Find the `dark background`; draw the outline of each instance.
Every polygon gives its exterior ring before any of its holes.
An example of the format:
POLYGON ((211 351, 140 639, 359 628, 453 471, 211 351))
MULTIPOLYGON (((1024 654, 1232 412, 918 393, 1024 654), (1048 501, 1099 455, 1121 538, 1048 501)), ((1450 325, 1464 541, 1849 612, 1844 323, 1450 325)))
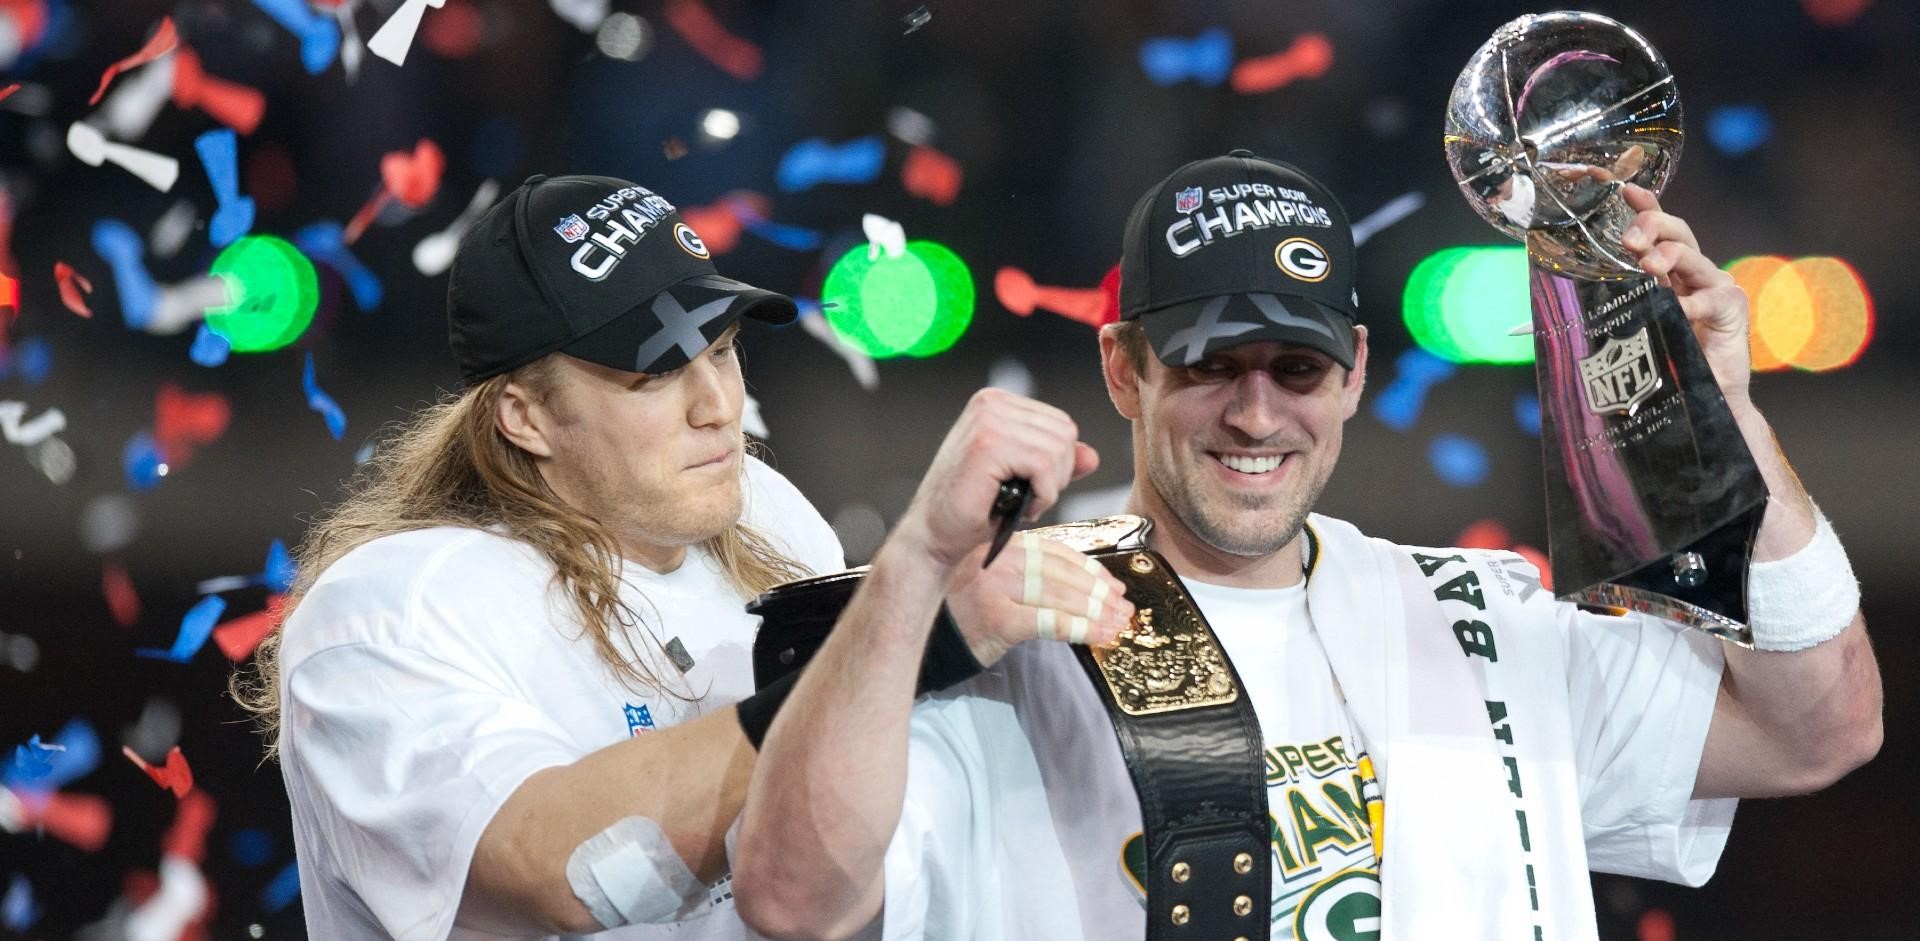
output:
MULTIPOLYGON (((747 370, 779 465, 839 528, 857 560, 903 508, 947 424, 1000 360, 1025 367, 1035 395, 1070 410, 1107 462, 1082 490, 1127 483, 1127 429, 1105 401, 1089 327, 1044 313, 1015 318, 993 298, 993 271, 1016 265, 1044 284, 1094 286, 1117 259, 1121 224, 1136 195, 1181 162, 1243 146, 1300 164, 1332 187, 1356 219, 1409 191, 1428 203, 1360 250, 1362 310, 1374 336, 1373 393, 1392 379, 1394 357, 1410 345, 1397 301, 1410 269, 1436 249, 1501 239, 1463 205, 1440 153, 1440 121, 1454 75, 1497 25, 1539 7, 1491 2, 1072 2, 985 0, 931 4, 932 21, 909 34, 910 2, 712 2, 720 21, 764 50, 765 71, 744 82, 711 65, 664 25, 661 2, 613 1, 651 26, 652 52, 636 63, 611 59, 540 0, 453 0, 426 15, 479 23, 479 47, 462 56, 417 40, 404 69, 369 56, 351 83, 338 64, 317 77, 300 70, 293 38, 244 1, 54 3, 70 19, 62 41, 16 62, 12 78, 44 87, 44 114, 0 109, 0 158, 23 297, 11 339, 44 338, 54 357, 44 382, 0 377, 0 398, 64 410, 78 473, 60 485, 0 444, 0 633, 31 638, 39 656, 25 673, 0 658, 0 747, 85 717, 101 735, 104 758, 68 790, 106 796, 115 816, 106 848, 87 854, 51 838, 0 833, 0 883, 24 875, 41 913, 28 936, 67 937, 104 918, 134 872, 153 869, 176 803, 117 754, 123 732, 148 707, 180 711, 178 742, 219 810, 204 867, 217 895, 211 937, 301 937, 298 903, 269 914, 261 891, 293 858, 280 777, 223 693, 231 664, 211 645, 187 665, 133 657, 133 648, 168 646, 201 578, 257 571, 270 538, 295 542, 379 428, 458 383, 444 343, 443 282, 411 267, 412 245, 449 224, 486 177, 510 186, 530 172, 598 172, 639 180, 687 208, 741 188, 769 195, 775 220, 822 231, 843 251, 871 211, 951 247, 970 264, 980 297, 969 333, 944 356, 881 362, 879 392, 862 390, 838 356, 797 328, 747 330, 747 370), (116 169, 80 165, 61 144, 107 64, 133 51, 168 13, 213 73, 267 92, 266 122, 240 143, 243 166, 288 161, 295 185, 283 208, 263 209, 253 231, 283 234, 320 219, 347 220, 377 188, 379 157, 432 137, 449 157, 441 194, 419 213, 389 212, 354 248, 386 284, 382 308, 363 313, 324 266, 321 317, 296 346, 206 369, 187 361, 189 338, 134 333, 121 324, 109 270, 87 242, 94 220, 115 215, 143 232, 181 197, 205 215, 215 203, 191 142, 213 122, 168 106, 137 145, 181 158, 180 184, 163 196, 116 169), (130 494, 139 534, 111 555, 131 573, 143 610, 131 629, 114 624, 100 590, 103 559, 82 546, 78 520, 91 499, 129 491, 119 465, 124 442, 151 423, 161 382, 229 398, 232 426, 153 490, 130 494), (961 197, 945 208, 904 192, 899 171, 910 145, 888 135, 888 163, 875 183, 782 194, 774 183, 779 157, 801 138, 882 135, 896 106, 932 119, 936 146, 965 167, 961 197), (1148 82, 1137 59, 1144 38, 1229 29, 1237 59, 1280 51, 1305 31, 1325 33, 1336 51, 1330 72, 1265 94, 1148 82), (349 420, 340 442, 304 404, 299 374, 307 351, 349 420), (50 272, 62 259, 94 281, 91 321, 63 309, 50 272), (738 111, 744 130, 725 145, 702 140, 699 116, 715 106, 738 111), (237 833, 265 852, 235 854, 237 833)), ((1754 394, 1807 485, 1844 537, 1859 575, 1887 686, 1886 747, 1872 764, 1817 797, 1745 803, 1716 878, 1701 891, 1602 877, 1597 895, 1605 937, 1660 939, 1662 910, 1681 939, 1908 938, 1920 936, 1916 812, 1913 532, 1920 328, 1909 322, 1920 288, 1910 237, 1919 211, 1920 11, 1913 2, 1675 1, 1591 5, 1638 28, 1665 54, 1682 88, 1690 137, 1666 206, 1689 219, 1710 257, 1835 255, 1859 269, 1880 321, 1864 357, 1846 370, 1758 375, 1754 394), (1771 114, 1772 137, 1743 157, 1718 152, 1701 132, 1710 109, 1749 103, 1771 114)), ((1321 509, 1404 543, 1447 544, 1474 520, 1499 519, 1524 543, 1544 545, 1538 442, 1515 426, 1510 402, 1533 382, 1529 367, 1468 367, 1432 391, 1416 428, 1397 433, 1362 409, 1321 509), (1472 488, 1445 485, 1427 461, 1427 442, 1440 433, 1470 434, 1489 451, 1491 476, 1472 488)), ((719 267, 770 289, 814 297, 830 253, 789 251, 748 234, 719 267)), ((162 284, 204 273, 213 253, 201 231, 175 257, 148 261, 162 284)), ((356 17, 370 37, 396 0, 365 0, 356 17)), ((228 617, 259 608, 263 590, 229 592, 228 617)))

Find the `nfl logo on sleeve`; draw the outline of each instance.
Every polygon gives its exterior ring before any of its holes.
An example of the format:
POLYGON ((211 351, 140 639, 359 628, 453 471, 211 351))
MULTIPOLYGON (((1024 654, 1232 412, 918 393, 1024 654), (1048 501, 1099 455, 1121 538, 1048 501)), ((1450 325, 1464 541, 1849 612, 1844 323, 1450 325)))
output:
POLYGON ((1198 185, 1176 191, 1176 211, 1183 214, 1190 213, 1199 209, 1201 204, 1202 190, 1198 185))
POLYGON ((563 218, 555 227, 555 231, 568 243, 577 243, 585 239, 590 231, 589 225, 579 214, 575 213, 563 218))
POLYGON ((627 723, 630 737, 655 729, 655 723, 650 714, 649 708, 645 705, 626 704, 623 709, 627 723))

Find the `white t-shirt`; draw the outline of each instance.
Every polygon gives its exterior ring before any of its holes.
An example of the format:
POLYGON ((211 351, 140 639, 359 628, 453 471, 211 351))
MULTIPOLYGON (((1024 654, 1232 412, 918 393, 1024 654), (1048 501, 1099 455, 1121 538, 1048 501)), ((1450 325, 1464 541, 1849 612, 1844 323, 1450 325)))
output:
MULTIPOLYGON (((474 848, 498 808, 528 776, 627 739, 732 705, 752 693, 751 646, 758 624, 711 558, 695 546, 679 569, 663 575, 629 563, 622 596, 661 645, 677 639, 691 659, 683 690, 699 696, 691 702, 630 688, 602 663, 590 638, 584 637, 570 599, 551 589, 553 568, 528 544, 486 531, 444 526, 381 538, 349 552, 322 574, 283 628, 281 761, 291 804, 308 933, 328 939, 477 939, 489 936, 453 925, 474 848)), ((745 520, 794 560, 818 573, 845 565, 835 533, 789 482, 757 460, 747 459, 745 520)), ((712 889, 708 911, 672 925, 625 927, 598 937, 723 941, 748 937, 724 879, 712 889)), ((652 658, 655 673, 678 680, 682 673, 662 657, 652 658)), ((636 649, 655 646, 642 632, 636 649)))
MULTIPOLYGON (((886 853, 884 935, 889 941, 1013 941, 1030 938, 1124 941, 1145 936, 1145 908, 1139 877, 1141 813, 1106 711, 1068 646, 1029 642, 1016 648, 994 669, 917 705, 911 726, 909 782, 901 822, 886 853)), ((1274 590, 1230 589, 1188 581, 1186 585, 1231 658, 1258 715, 1267 751, 1269 813, 1274 820, 1272 938, 1304 941, 1380 937, 1380 881, 1357 768, 1361 748, 1308 610, 1306 585, 1274 590)), ((1590 617, 1560 604, 1556 619, 1581 640, 1567 645, 1567 672, 1578 692, 1574 728, 1583 730, 1571 746, 1587 778, 1636 769, 1578 810, 1593 828, 1618 822, 1594 845, 1593 868, 1680 879, 1648 834, 1692 828, 1669 795, 1690 793, 1713 697, 1675 698, 1676 685, 1715 685, 1719 662, 1692 656, 1671 628, 1648 619, 1603 619, 1609 626, 1578 623, 1590 617), (1672 722, 1635 722, 1635 715, 1674 711, 1672 722), (1613 628, 1645 622, 1647 631, 1613 628)), ((1697 848, 1709 871, 1720 844, 1708 836, 1697 848)), ((1386 793, 1385 808, 1391 831, 1393 795, 1386 793)))

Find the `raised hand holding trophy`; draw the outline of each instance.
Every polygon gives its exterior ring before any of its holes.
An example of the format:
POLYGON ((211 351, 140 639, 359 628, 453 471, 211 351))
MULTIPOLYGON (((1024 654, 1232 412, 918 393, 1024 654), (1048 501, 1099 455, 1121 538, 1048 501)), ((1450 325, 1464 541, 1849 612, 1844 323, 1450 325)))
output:
POLYGON ((1745 583, 1751 548, 1768 493, 1674 292, 1645 275, 1619 240, 1636 215, 1620 193, 1629 182, 1659 193, 1670 178, 1682 144, 1680 99, 1665 61, 1639 34, 1614 20, 1583 12, 1523 16, 1504 25, 1475 53, 1455 83, 1448 108, 1444 150, 1466 198, 1492 226, 1528 245, 1553 584, 1560 598, 1648 612, 1746 645, 1745 583))

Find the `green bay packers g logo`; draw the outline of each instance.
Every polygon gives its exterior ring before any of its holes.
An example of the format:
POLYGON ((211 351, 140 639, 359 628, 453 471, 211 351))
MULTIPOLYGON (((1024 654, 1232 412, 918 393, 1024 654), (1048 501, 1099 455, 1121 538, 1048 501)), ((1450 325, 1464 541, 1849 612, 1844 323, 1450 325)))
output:
POLYGON ((1350 869, 1337 874, 1310 889, 1296 908, 1293 935, 1299 941, 1378 941, 1381 936, 1381 911, 1379 875, 1372 870, 1350 869))
POLYGON ((1310 239, 1296 237, 1286 239, 1276 246, 1274 256, 1277 266, 1294 278, 1309 283, 1319 282, 1328 276, 1331 266, 1330 259, 1323 248, 1310 239))
POLYGON ((690 227, 683 223, 676 223, 674 231, 674 235, 681 248, 689 254, 699 258, 705 259, 710 257, 710 253, 703 241, 690 227))

